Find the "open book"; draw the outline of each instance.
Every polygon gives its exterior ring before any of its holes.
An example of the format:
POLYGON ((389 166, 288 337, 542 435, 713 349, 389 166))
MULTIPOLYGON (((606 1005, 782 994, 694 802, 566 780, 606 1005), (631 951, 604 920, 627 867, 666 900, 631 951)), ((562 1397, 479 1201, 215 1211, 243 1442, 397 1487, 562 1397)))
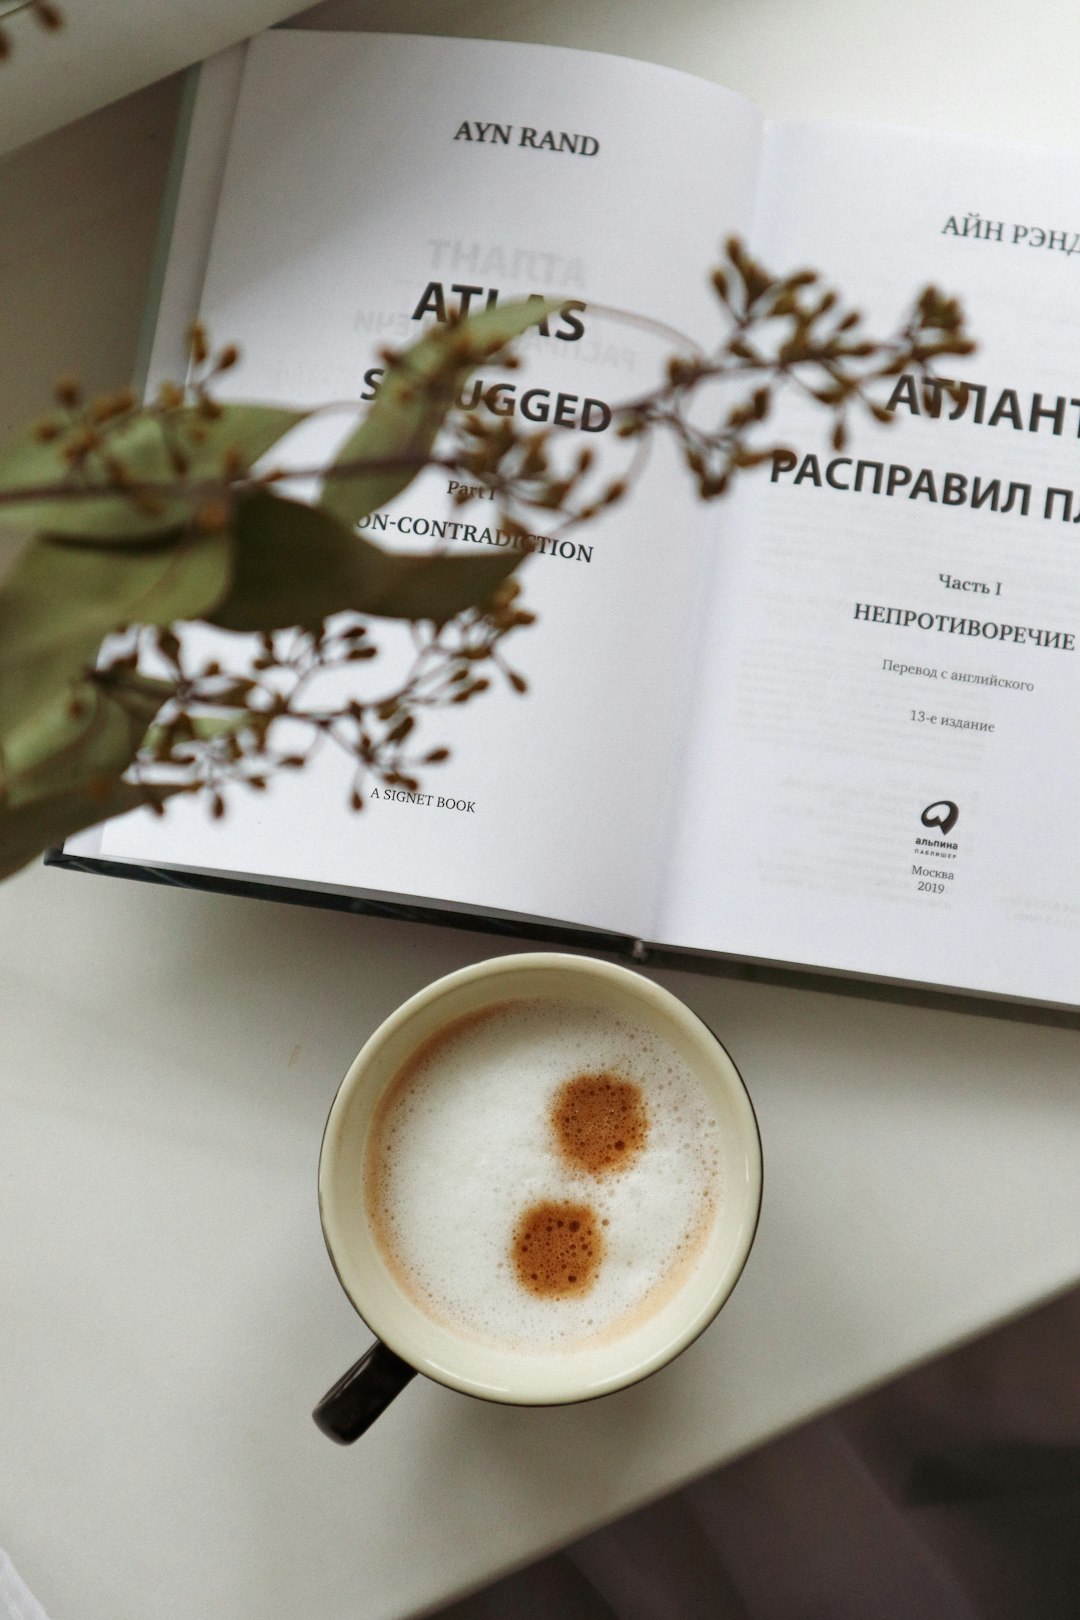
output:
MULTIPOLYGON (((348 810, 348 764, 325 753, 260 796, 237 793, 220 823, 195 801, 175 800, 162 820, 140 812, 68 841, 64 861, 364 905, 402 904, 578 938, 793 965, 1062 1005, 1080 1004, 1080 677, 1079 400, 1074 366, 1080 327, 1080 157, 893 129, 767 123, 744 98, 670 69, 555 47, 277 31, 252 42, 236 75, 205 74, 192 123, 160 318, 183 327, 182 287, 217 340, 242 346, 233 395, 309 405, 363 395, 383 345, 403 346, 439 316, 439 302, 564 295, 572 314, 527 337, 507 399, 558 415, 605 457, 622 453, 606 426, 608 407, 651 387, 670 348, 653 332, 611 320, 600 306, 640 312, 711 346, 722 330, 708 271, 733 232, 774 272, 818 267, 882 334, 895 329, 919 288, 931 281, 962 298, 980 349, 964 366, 966 398, 932 400, 899 382, 892 426, 862 425, 842 454, 830 450, 821 410, 792 396, 775 431, 796 453, 742 479, 731 498, 703 505, 673 453, 654 455, 628 502, 525 560, 519 577, 539 623, 513 642, 529 695, 503 690, 434 717, 424 741, 450 746, 452 759, 426 771, 420 792, 371 793, 362 814, 348 810), (212 157, 227 148, 220 188, 212 157)), ((427 548, 440 531, 451 548, 506 544, 480 502, 454 507, 444 477, 431 470, 364 528, 386 546, 427 548)), ((392 660, 397 625, 375 633, 392 660)))

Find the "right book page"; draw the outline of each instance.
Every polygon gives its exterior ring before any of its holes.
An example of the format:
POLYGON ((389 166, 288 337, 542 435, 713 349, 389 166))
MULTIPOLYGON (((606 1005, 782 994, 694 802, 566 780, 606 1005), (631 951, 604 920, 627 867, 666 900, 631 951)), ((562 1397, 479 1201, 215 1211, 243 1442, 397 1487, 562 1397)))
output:
POLYGON ((885 128, 781 125, 768 134, 753 252, 775 273, 818 268, 880 337, 898 328, 918 289, 930 282, 961 299, 979 350, 942 370, 971 384, 965 404, 900 385, 890 426, 859 419, 843 454, 831 450, 821 408, 791 396, 775 426, 797 457, 789 470, 749 474, 723 517, 656 939, 668 944, 1055 1003, 1080 1003, 1080 654, 1080 378, 1080 156, 885 128))

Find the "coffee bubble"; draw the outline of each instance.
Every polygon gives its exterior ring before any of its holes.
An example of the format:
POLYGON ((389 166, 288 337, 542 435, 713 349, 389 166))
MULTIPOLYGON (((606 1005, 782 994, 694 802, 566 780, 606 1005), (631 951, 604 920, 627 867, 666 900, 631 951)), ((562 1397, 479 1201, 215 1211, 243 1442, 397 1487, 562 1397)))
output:
POLYGON ((513 1235, 512 1252, 518 1281, 527 1292, 541 1298, 566 1298, 587 1293, 594 1285, 603 1258, 604 1244, 593 1210, 588 1204, 547 1200, 531 1206, 519 1218, 513 1235))
POLYGON ((648 1116, 640 1086, 616 1074, 603 1072, 578 1074, 559 1087, 552 1102, 551 1117, 555 1137, 560 1153, 569 1166, 596 1175, 603 1175, 626 1167, 645 1144, 648 1132, 648 1116))

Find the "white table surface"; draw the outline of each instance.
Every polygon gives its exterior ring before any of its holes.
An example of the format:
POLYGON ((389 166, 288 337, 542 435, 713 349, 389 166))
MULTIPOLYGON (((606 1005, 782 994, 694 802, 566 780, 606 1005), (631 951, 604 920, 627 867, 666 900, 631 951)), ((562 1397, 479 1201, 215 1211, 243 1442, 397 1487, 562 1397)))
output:
MULTIPOLYGON (((472 935, 34 869, 0 888, 0 1539, 53 1620, 385 1620, 438 1604, 1080 1279, 1080 1090, 1075 1029, 671 972, 656 975, 718 1029, 745 1076, 761 1121, 766 1169, 763 1223, 745 1276, 718 1322, 677 1363, 640 1387, 585 1407, 532 1412, 481 1405, 424 1382, 413 1385, 356 1448, 335 1449, 311 1425, 308 1408, 368 1340, 324 1257, 313 1185, 322 1123, 342 1071, 376 1022, 434 975, 513 946, 472 935)), ((369 23, 538 39, 646 54, 747 90, 773 111, 886 118, 1073 144, 1080 18, 1067 8, 1005 4, 877 6, 846 0, 601 5, 387 4, 363 7, 369 23)), ((163 84, 16 155, 0 167, 0 429, 41 408, 55 373, 75 368, 94 386, 121 381, 131 364, 176 87, 163 84)))

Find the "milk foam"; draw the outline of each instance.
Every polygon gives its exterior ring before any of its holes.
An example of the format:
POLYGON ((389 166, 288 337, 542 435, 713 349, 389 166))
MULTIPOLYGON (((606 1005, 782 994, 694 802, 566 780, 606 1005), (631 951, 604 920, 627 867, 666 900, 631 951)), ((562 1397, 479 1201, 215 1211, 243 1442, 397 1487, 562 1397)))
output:
POLYGON ((483 1013, 459 1020, 432 1040, 392 1083, 377 1111, 367 1143, 365 1192, 369 1218, 387 1264, 405 1289, 428 1314, 472 1338, 523 1351, 560 1351, 617 1338, 657 1309, 690 1271, 723 1202, 720 1126, 690 1066, 649 1028, 571 1001, 545 997, 506 1001, 483 1013), (599 1176, 568 1165, 559 1151, 549 1112, 560 1085, 579 1073, 610 1071, 640 1086, 649 1120, 646 1143, 626 1167, 599 1176), (517 1279, 511 1253, 514 1228, 527 1207, 545 1200, 586 1202, 596 1212, 605 1250, 596 1280, 586 1295, 545 1300, 528 1292, 517 1279))

